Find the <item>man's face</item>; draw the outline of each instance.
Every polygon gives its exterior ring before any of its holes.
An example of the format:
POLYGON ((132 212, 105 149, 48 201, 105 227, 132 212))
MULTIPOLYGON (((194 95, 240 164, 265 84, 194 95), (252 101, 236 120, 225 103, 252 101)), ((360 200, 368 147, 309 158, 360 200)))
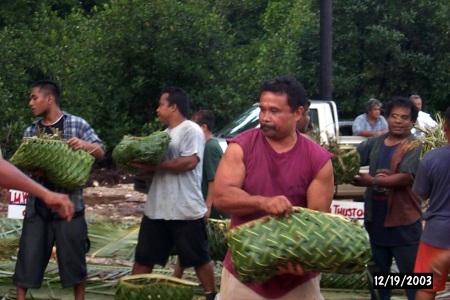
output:
POLYGON ((169 106, 169 103, 167 99, 168 99, 169 95, 168 93, 163 93, 165 94, 162 94, 159 101, 159 105, 156 111, 159 121, 164 124, 168 124, 173 111, 173 106, 169 106))
POLYGON ((287 94, 277 94, 266 91, 261 94, 260 99, 260 109, 259 120, 261 129, 266 137, 271 139, 278 140, 288 136, 295 130, 297 121, 298 121, 303 113, 303 107, 299 107, 296 111, 292 112, 287 100, 287 94))
POLYGON ((380 106, 378 105, 376 105, 372 107, 368 112, 368 114, 371 118, 376 119, 379 117, 381 112, 380 111, 380 106))
POLYGON ((410 134, 412 126, 411 113, 411 109, 406 107, 393 107, 390 114, 387 119, 390 134, 397 136, 403 136, 401 137, 407 136, 410 134))
POLYGON ((413 98, 412 100, 418 109, 420 112, 422 108, 422 102, 420 98, 413 98))
POLYGON ((51 95, 47 95, 47 96, 41 91, 39 87, 35 87, 31 89, 29 97, 29 105, 32 111, 34 116, 43 116, 49 111, 51 99, 50 100, 51 95))

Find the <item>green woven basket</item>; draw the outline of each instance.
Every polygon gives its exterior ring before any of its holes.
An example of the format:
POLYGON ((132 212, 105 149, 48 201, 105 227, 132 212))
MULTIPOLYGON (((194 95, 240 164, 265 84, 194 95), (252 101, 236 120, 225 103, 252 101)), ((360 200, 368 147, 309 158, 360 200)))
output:
POLYGON ((371 251, 367 233, 363 227, 356 222, 350 221, 338 215, 320 212, 304 208, 294 207, 289 218, 281 217, 277 219, 269 216, 237 226, 230 231, 228 241, 232 260, 240 281, 247 283, 262 283, 277 274, 278 266, 287 267, 288 262, 299 263, 305 271, 312 271, 338 273, 363 273, 371 260, 371 251))
POLYGON ((74 190, 85 185, 89 177, 92 166, 94 162, 94 157, 84 150, 74 150, 67 145, 66 141, 57 139, 49 139, 34 137, 25 138, 25 139, 9 161, 23 171, 34 171, 41 170, 45 172, 44 179, 56 186, 62 187, 68 190, 74 190))
POLYGON ((226 253, 228 249, 228 245, 226 237, 230 229, 230 219, 224 220, 209 218, 207 224, 206 229, 207 227, 208 240, 209 248, 212 260, 217 261, 223 261, 225 257, 226 253))
MULTIPOLYGON (((225 257, 228 247, 227 239, 226 238, 230 229, 230 220, 228 219, 224 220, 220 219, 209 218, 206 224, 206 229, 208 237, 208 248, 210 252, 211 259, 214 261, 223 261, 225 257)), ((173 248, 171 254, 173 256, 178 254, 175 248, 173 248)))
POLYGON ((167 151, 169 143, 171 139, 168 133, 161 131, 159 131, 145 137, 139 137, 128 135, 124 136, 122 140, 117 144, 112 153, 112 158, 117 165, 121 167, 126 167, 127 164, 133 161, 138 162, 147 162, 156 164, 163 161, 167 151))
POLYGON ((198 286, 198 283, 169 276, 157 274, 142 274, 140 275, 135 275, 125 276, 119 279, 117 289, 115 295, 115 300, 140 300, 144 299, 173 300, 192 300, 194 294, 193 287, 198 286))
POLYGON ((351 146, 346 147, 344 146, 339 146, 339 148, 332 152, 334 155, 332 159, 333 170, 334 176, 335 185, 348 184, 352 182, 354 178, 358 173, 360 169, 360 157, 358 152, 356 148, 351 146))
POLYGON ((369 286, 367 274, 366 273, 356 274, 350 274, 328 273, 321 273, 320 286, 321 288, 338 289, 364 290, 368 290, 369 286))

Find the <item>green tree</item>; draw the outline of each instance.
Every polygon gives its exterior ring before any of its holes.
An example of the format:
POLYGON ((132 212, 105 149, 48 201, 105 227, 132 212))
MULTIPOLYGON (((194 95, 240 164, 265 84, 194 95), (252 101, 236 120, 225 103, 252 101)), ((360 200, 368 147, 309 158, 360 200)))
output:
POLYGON ((433 110, 445 110, 444 104, 448 103, 450 82, 448 67, 450 61, 448 51, 449 45, 449 6, 447 2, 442 0, 435 1, 419 0, 418 1, 388 2, 359 1, 341 2, 334 3, 334 71, 335 95, 344 115, 351 116, 361 111, 366 100, 371 97, 375 97, 385 101, 396 95, 408 96, 417 92, 423 96, 430 109, 433 102, 433 110))

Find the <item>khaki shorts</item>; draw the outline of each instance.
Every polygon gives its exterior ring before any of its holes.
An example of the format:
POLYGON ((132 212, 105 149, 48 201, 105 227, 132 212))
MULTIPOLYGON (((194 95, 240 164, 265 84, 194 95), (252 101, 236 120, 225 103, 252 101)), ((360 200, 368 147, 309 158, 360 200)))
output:
MULTIPOLYGON (((242 283, 235 277, 224 267, 222 273, 220 291, 219 295, 216 298, 216 300, 264 300, 268 299, 259 295, 242 283)), ((322 300, 324 299, 320 292, 320 275, 319 275, 298 286, 280 298, 275 298, 278 300, 322 300)))

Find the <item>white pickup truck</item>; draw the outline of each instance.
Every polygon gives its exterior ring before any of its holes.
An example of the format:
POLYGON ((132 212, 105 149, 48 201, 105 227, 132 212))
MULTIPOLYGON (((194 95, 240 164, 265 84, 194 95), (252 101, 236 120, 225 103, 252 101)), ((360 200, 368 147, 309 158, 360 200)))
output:
MULTIPOLYGON (((348 135, 341 135, 337 111, 337 107, 334 101, 311 100, 310 113, 310 119, 314 127, 320 134, 322 141, 328 141, 329 138, 334 138, 342 145, 356 146, 365 139, 364 137, 348 135)), ((255 103, 221 130, 215 133, 215 138, 218 140, 224 151, 227 146, 226 139, 233 137, 246 130, 252 128, 259 127, 259 104, 255 103)), ((354 201, 362 201, 365 187, 358 187, 348 184, 344 184, 335 186, 335 199, 350 199, 354 201)), ((360 172, 368 172, 367 167, 363 167, 360 172)), ((344 126, 351 126, 351 124, 344 124, 344 126)), ((350 130, 344 130, 347 132, 350 130)))

